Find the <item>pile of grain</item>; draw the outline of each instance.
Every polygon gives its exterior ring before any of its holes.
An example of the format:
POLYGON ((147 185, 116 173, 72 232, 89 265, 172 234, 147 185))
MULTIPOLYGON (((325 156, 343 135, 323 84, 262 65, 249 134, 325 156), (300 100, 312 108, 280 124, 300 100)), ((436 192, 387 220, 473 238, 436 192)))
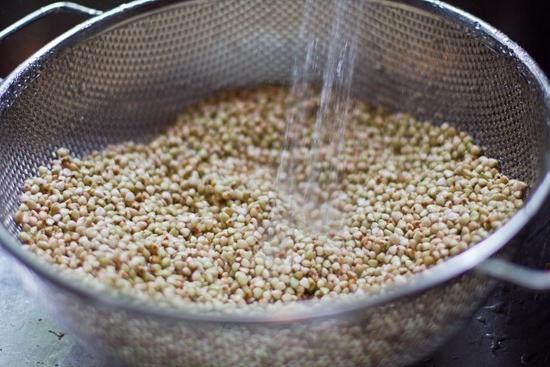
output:
MULTIPOLYGON (((239 304, 285 302, 367 290, 404 279, 465 250, 497 228, 521 206, 525 184, 499 173, 497 161, 483 156, 471 137, 447 125, 435 126, 401 114, 390 115, 355 101, 350 112, 349 127, 341 154, 336 158, 328 144, 317 162, 322 184, 328 166, 337 168, 338 181, 327 180, 327 187, 317 193, 341 213, 343 226, 322 235, 292 221, 294 200, 276 185, 275 174, 282 147, 287 111, 296 105, 283 87, 265 87, 256 90, 225 94, 189 108, 170 129, 148 144, 122 143, 79 159, 62 147, 49 168, 40 167, 37 176, 27 180, 15 220, 21 225, 20 240, 29 248, 60 268, 141 297, 213 304, 239 304)), ((297 160, 297 178, 305 180, 307 167, 304 160, 313 123, 312 115, 304 124, 302 141, 290 152, 297 160)))

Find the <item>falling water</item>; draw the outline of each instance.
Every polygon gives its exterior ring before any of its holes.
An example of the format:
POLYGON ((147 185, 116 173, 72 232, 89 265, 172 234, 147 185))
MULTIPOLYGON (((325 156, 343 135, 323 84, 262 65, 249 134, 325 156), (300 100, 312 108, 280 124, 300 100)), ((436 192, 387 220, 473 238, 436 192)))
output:
POLYGON ((352 15, 359 13, 361 9, 353 8, 362 6, 363 2, 356 2, 349 0, 334 1, 330 3, 333 7, 330 31, 326 40, 312 30, 316 25, 319 2, 312 0, 306 0, 299 35, 301 44, 305 46, 305 52, 296 58, 292 75, 292 97, 298 101, 296 108, 290 110, 285 129, 285 141, 277 173, 277 184, 294 198, 294 215, 298 216, 297 222, 303 223, 316 232, 322 233, 339 226, 339 213, 331 204, 331 199, 343 194, 334 189, 338 180, 338 160, 344 141, 349 112, 351 88, 357 51, 358 36, 357 17, 352 15), (311 101, 314 96, 320 100, 317 110, 313 111, 314 126, 307 146, 300 145, 300 136, 304 122, 311 113, 311 101), (316 75, 321 78, 320 90, 311 89, 310 81, 316 75), (305 177, 298 176, 297 163, 300 159, 305 167, 305 177))

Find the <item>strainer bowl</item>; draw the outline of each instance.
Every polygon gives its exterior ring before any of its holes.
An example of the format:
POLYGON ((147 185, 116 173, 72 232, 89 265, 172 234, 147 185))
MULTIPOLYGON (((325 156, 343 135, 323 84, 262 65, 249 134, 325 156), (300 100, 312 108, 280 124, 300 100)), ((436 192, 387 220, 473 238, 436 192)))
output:
MULTIPOLYGON (((529 232, 548 195, 550 187, 549 167, 550 107, 548 81, 525 52, 492 27, 467 14, 437 1, 409 0, 351 2, 346 17, 359 27, 358 50, 352 93, 358 98, 440 124, 446 122, 472 135, 489 156, 498 159, 505 174, 529 183, 527 203, 503 227, 469 250, 418 276, 406 285, 379 294, 354 298, 352 302, 327 302, 320 306, 308 305, 289 312, 224 315, 138 303, 127 297, 101 293, 61 274, 23 250, 15 235, 18 229, 12 218, 18 204, 22 182, 51 159, 51 153, 63 145, 80 155, 123 140, 146 141, 170 124, 185 106, 220 90, 247 87, 268 83, 290 84, 293 61, 305 50, 298 34, 304 6, 304 0, 170 1, 137 1, 102 14, 71 3, 58 3, 31 15, 0 34, 0 39, 38 17, 55 10, 72 10, 96 16, 51 42, 11 73, 0 86, 0 243, 14 259, 26 286, 56 318, 93 350, 132 366, 357 366, 393 366, 410 364, 432 351, 463 324, 495 284, 481 272, 541 289, 550 287, 548 275, 504 262, 529 232)), ((329 1, 314 2, 316 17, 309 30, 326 50, 332 13, 329 1)))

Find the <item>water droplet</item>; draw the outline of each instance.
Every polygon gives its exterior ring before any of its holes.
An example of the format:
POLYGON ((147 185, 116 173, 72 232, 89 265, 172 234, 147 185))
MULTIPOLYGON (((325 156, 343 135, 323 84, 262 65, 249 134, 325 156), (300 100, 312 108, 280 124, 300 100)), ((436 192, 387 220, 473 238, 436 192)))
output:
POLYGON ((83 93, 87 91, 88 89, 88 85, 86 84, 88 83, 82 82, 78 85, 79 93, 83 93))
POLYGON ((486 319, 484 317, 480 316, 479 316, 475 318, 477 319, 476 320, 482 324, 485 325, 486 323, 486 319))
POLYGON ((68 88, 67 90, 69 95, 74 96, 72 95, 77 95, 79 93, 79 89, 77 84, 75 83, 70 83, 68 84, 68 88))
POLYGON ((502 314, 504 311, 504 302, 497 302, 497 303, 484 307, 484 309, 491 311, 497 314, 502 314))

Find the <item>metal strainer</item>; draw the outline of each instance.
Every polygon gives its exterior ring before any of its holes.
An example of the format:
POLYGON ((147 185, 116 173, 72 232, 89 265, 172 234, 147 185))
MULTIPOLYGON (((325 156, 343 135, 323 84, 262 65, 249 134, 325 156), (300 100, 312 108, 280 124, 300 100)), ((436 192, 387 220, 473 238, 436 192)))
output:
MULTIPOLYGON (((0 39, 42 15, 55 10, 73 10, 97 16, 65 33, 25 62, 0 85, 0 242, 16 260, 26 285, 64 325, 95 350, 134 366, 359 366, 393 366, 411 363, 432 351, 468 318, 491 289, 492 282, 470 270, 474 269, 536 288, 549 288, 549 275, 517 267, 500 259, 486 260, 504 247, 512 250, 542 207, 550 188, 550 108, 548 83, 530 57, 498 31, 467 14, 436 1, 410 0, 368 0, 363 8, 353 2, 347 17, 357 17, 359 45, 353 89, 354 96, 437 123, 447 122, 473 135, 489 156, 497 158, 506 174, 529 183, 529 197, 524 207, 500 229, 475 247, 419 276, 410 284, 346 304, 332 303, 294 313, 223 316, 137 304, 129 299, 99 293, 43 264, 21 248, 14 234, 18 231, 11 217, 17 206, 21 183, 51 158, 51 152, 62 145, 82 155, 110 143, 128 140, 145 141, 172 121, 184 106, 218 90, 275 82, 288 84, 295 56, 304 50, 298 35, 304 5, 302 0, 172 1, 138 1, 103 14, 71 3, 56 4, 30 15, 0 34, 0 39)), ((315 20, 309 29, 326 47, 332 8, 329 1, 318 1, 315 20)))

